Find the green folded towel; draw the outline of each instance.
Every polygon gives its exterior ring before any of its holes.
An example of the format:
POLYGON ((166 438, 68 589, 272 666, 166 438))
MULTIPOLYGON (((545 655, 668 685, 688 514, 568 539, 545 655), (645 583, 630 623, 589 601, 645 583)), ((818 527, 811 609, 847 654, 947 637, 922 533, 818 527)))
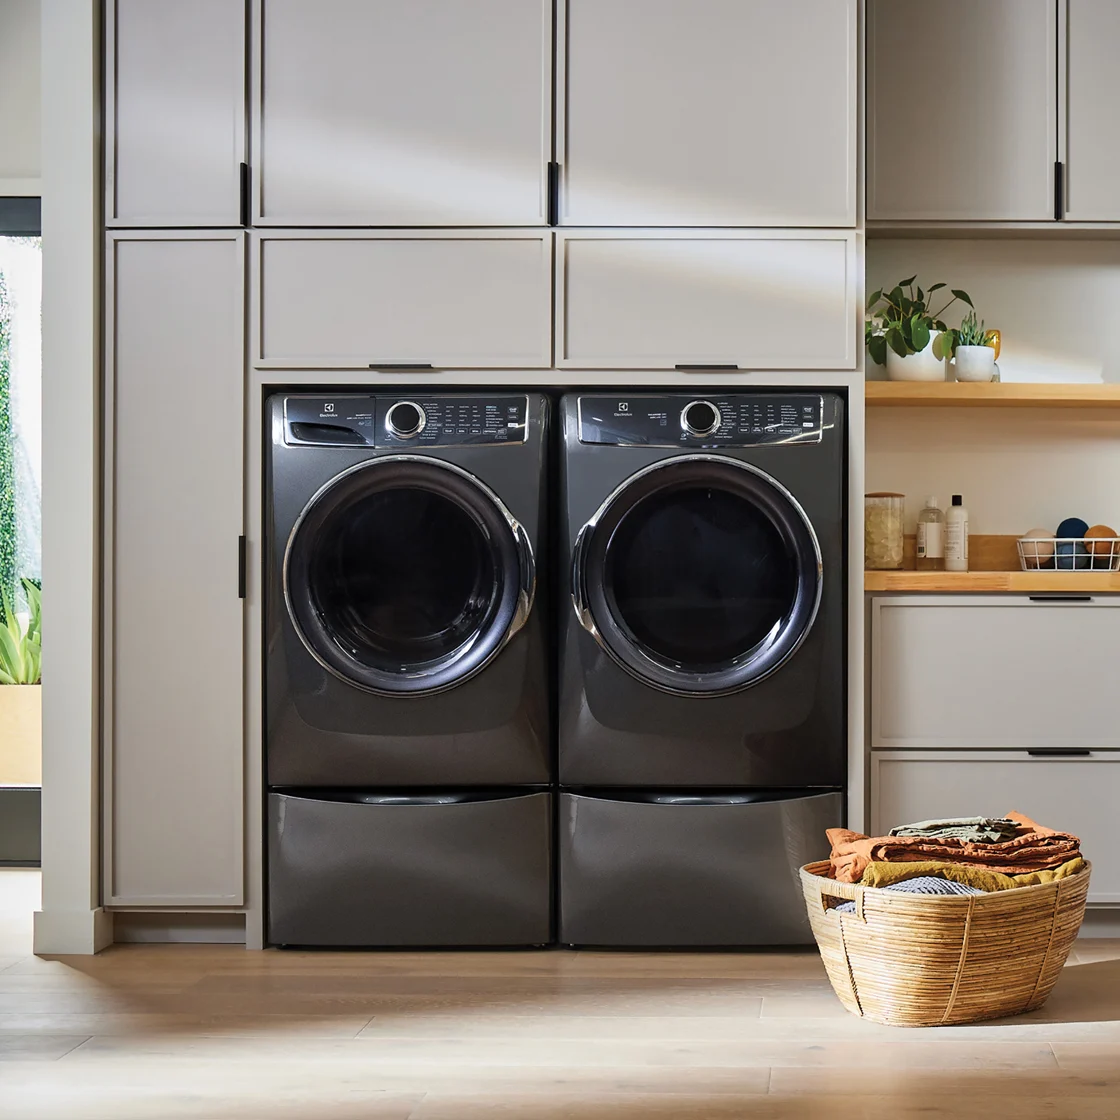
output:
POLYGON ((999 843, 1013 838, 1019 833, 1019 826, 1014 822, 1005 818, 971 817, 923 821, 893 828, 888 835, 896 837, 920 837, 932 839, 953 839, 974 843, 999 843))

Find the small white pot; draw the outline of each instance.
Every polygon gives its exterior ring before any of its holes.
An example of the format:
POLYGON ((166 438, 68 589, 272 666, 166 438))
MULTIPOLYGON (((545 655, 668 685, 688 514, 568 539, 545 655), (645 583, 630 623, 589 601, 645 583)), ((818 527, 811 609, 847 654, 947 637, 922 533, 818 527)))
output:
POLYGON ((938 332, 934 332, 925 348, 919 352, 901 357, 888 347, 886 361, 886 367, 888 378, 895 381, 943 381, 947 379, 948 360, 935 358, 933 352, 934 342, 938 332))
POLYGON ((963 382, 991 382, 996 376, 995 352, 993 348, 985 345, 957 346, 954 362, 956 380, 963 382))

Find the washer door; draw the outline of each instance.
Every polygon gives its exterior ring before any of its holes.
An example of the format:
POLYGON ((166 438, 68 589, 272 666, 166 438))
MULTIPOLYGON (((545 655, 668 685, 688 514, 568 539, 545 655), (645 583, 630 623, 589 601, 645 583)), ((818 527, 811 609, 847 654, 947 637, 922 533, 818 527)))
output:
POLYGON ((289 538, 284 565, 284 597, 297 634, 314 658, 337 677, 366 691, 391 695, 422 695, 449 689, 479 672, 525 623, 532 606, 535 572, 531 548, 523 529, 497 496, 476 477, 455 466, 427 457, 402 455, 377 458, 342 473, 321 488, 304 509, 289 538))
POLYGON ((581 623, 615 661, 640 680, 668 692, 687 695, 721 695, 744 689, 776 671, 802 643, 816 618, 822 587, 821 553, 814 530, 796 499, 777 480, 748 464, 719 455, 684 455, 642 470, 622 484, 578 534, 573 561, 573 602, 581 623))

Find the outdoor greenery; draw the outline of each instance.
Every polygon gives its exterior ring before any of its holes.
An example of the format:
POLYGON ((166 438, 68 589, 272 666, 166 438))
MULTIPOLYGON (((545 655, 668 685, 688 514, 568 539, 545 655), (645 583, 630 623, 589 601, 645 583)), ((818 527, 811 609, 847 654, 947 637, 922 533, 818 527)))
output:
POLYGON ((959 299, 972 308, 972 302, 966 291, 951 289, 952 297, 936 312, 930 312, 930 296, 947 286, 943 283, 934 284, 926 291, 915 285, 916 275, 900 282, 887 293, 882 289, 872 292, 867 301, 868 314, 865 331, 865 342, 870 356, 879 366, 886 363, 888 347, 901 357, 924 351, 934 332, 939 332, 934 339, 933 354, 938 359, 948 358, 954 338, 942 318, 945 311, 959 299))
POLYGON ((0 685, 38 684, 41 678, 41 591, 35 581, 25 578, 20 581, 28 603, 29 617, 25 627, 16 615, 13 598, 6 592, 0 594, 0 685))
POLYGON ((16 510, 13 432, 11 401, 10 336, 10 313, 6 287, 2 273, 0 273, 0 594, 14 600, 15 595, 16 539, 16 510))

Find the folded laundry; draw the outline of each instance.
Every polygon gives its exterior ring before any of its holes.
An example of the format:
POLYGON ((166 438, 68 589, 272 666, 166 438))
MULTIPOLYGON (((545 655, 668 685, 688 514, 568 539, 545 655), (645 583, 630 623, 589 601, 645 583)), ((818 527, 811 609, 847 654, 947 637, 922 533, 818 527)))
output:
POLYGON ((1075 836, 1044 827, 1019 813, 1011 812, 1006 815, 1019 827, 1014 838, 994 843, 974 842, 951 838, 868 836, 837 827, 826 831, 833 848, 830 857, 835 878, 842 882, 859 882, 871 862, 899 863, 931 860, 961 864, 1012 875, 1053 869, 1080 854, 1079 841, 1075 836))
POLYGON ((868 864, 859 882, 863 886, 884 888, 917 878, 933 877, 971 886, 988 893, 1021 887, 1038 885, 1081 873, 1085 866, 1084 858, 1077 856, 1053 869, 1015 875, 1011 875, 967 865, 934 861, 922 861, 899 863, 875 862, 868 864))
MULTIPOLYGON (((939 896, 970 896, 986 893, 983 889, 950 880, 929 876, 919 876, 886 887, 885 891, 894 893, 939 896)), ((846 901, 833 908, 837 912, 855 912, 855 901, 846 901)))
POLYGON ((991 843, 1011 839, 1017 835, 1019 827, 1015 822, 1007 818, 972 817, 955 819, 924 821, 892 828, 888 835, 893 837, 919 836, 938 839, 953 838, 965 841, 991 843))

